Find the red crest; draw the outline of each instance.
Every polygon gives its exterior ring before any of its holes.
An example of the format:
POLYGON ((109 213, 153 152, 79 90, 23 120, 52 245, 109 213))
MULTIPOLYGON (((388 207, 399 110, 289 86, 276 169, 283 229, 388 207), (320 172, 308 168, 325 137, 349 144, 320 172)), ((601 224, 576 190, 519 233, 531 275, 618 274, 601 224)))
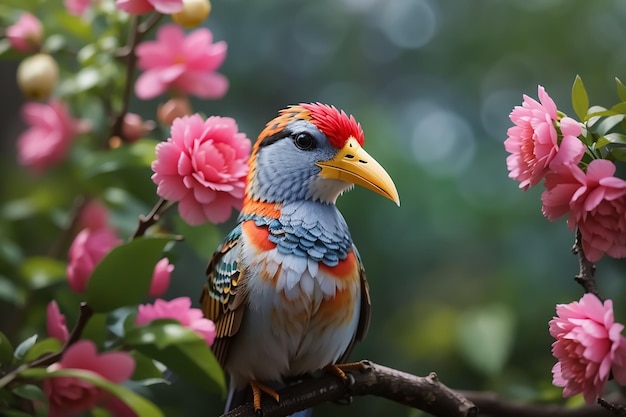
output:
POLYGON ((322 132, 326 135, 331 145, 337 148, 343 147, 349 137, 354 137, 362 147, 364 140, 364 134, 360 125, 353 116, 347 114, 343 111, 339 111, 336 107, 319 103, 301 103, 299 106, 307 110, 312 123, 322 132))

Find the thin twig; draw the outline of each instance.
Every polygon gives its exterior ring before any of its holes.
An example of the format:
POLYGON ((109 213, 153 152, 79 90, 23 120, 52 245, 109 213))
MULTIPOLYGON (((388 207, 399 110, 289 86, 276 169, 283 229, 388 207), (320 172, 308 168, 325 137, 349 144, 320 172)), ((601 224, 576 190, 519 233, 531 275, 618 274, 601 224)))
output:
POLYGON ((596 268, 594 263, 589 261, 586 257, 582 245, 582 236, 579 228, 577 229, 575 242, 571 251, 578 257, 579 265, 579 272, 575 277, 576 282, 580 284, 584 289, 586 293, 591 293, 602 299, 599 294, 595 280, 595 272, 596 268))
POLYGON ((42 356, 42 357, 30 363, 30 367, 40 367, 47 366, 60 360, 65 351, 73 344, 79 340, 88 322, 94 314, 94 312, 86 302, 81 302, 79 315, 77 321, 61 351, 51 354, 42 356))
POLYGON ((603 398, 598 398, 597 402, 602 407, 615 416, 626 416, 626 408, 624 405, 612 403, 608 401, 603 398))
POLYGON ((138 226, 135 232, 131 238, 131 240, 135 239, 144 235, 148 228, 157 223, 160 217, 160 214, 165 207, 168 201, 161 198, 148 214, 147 216, 141 215, 139 217, 139 221, 138 226))
POLYGON ((138 17, 134 15, 131 29, 129 35, 129 39, 126 46, 120 49, 117 55, 126 59, 126 64, 125 83, 122 98, 122 107, 115 117, 111 130, 110 137, 122 137, 122 130, 124 118, 128 111, 129 103, 133 85, 133 78, 137 62, 137 57, 135 51, 138 44, 149 31, 159 22, 163 15, 159 13, 154 13, 143 22, 141 24, 138 17))
POLYGON ((492 392, 472 391, 458 391, 458 393, 464 396, 478 407, 480 411, 480 416, 487 416, 528 417, 610 417, 615 415, 613 413, 595 404, 574 408, 569 407, 565 405, 549 404, 532 404, 524 403, 503 398, 497 394, 492 392))
MULTIPOLYGON (((364 371, 349 373, 352 379, 350 384, 343 383, 338 377, 331 375, 326 375, 319 378, 311 378, 285 388, 279 391, 280 399, 279 403, 264 397, 262 404, 263 417, 274 417, 285 416, 327 401, 337 401, 353 396, 372 395, 382 397, 418 409, 425 411, 436 416, 457 417, 472 417, 477 415, 478 410, 476 406, 466 399, 440 382, 434 372, 426 377, 419 377, 367 361, 362 361, 364 371)), ((250 402, 226 413, 221 417, 253 417, 257 416, 250 402)))
POLYGON ((66 350, 72 345, 79 340, 88 322, 94 314, 94 312, 86 302, 81 302, 79 316, 75 325, 70 334, 68 339, 65 343, 60 351, 52 353, 48 353, 33 361, 21 365, 12 371, 3 376, 0 380, 0 388, 10 383, 23 371, 30 368, 41 367, 45 367, 57 362, 61 359, 66 350))

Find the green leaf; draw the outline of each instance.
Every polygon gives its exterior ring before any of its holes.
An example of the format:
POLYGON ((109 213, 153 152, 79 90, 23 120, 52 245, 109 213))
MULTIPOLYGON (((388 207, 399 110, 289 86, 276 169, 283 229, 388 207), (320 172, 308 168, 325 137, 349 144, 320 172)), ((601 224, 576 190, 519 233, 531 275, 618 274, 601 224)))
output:
POLYGON ((47 36, 44 42, 43 50, 44 50, 48 53, 54 53, 59 51, 65 47, 67 43, 66 37, 62 35, 58 34, 53 34, 52 36, 47 36))
POLYGON ((175 231, 185 237, 185 243, 192 247, 196 253, 198 255, 204 258, 215 250, 221 239, 221 235, 215 225, 209 223, 199 226, 193 226, 189 225, 178 216, 175 216, 175 231))
POLYGON ((21 267, 21 273, 31 289, 41 289, 57 283, 65 279, 66 277, 66 263, 52 258, 44 257, 32 257, 25 260, 21 267))
POLYGON ((25 290, 17 286, 11 281, 7 278, 0 275, 0 301, 4 301, 15 305, 21 307, 25 304, 25 290))
POLYGON ((90 371, 79 369, 61 369, 50 372, 42 368, 32 368, 22 371, 20 375, 26 378, 43 379, 54 377, 74 377, 88 382, 112 393, 123 401, 140 417, 163 417, 162 412, 154 404, 130 390, 122 385, 115 384, 90 371))
POLYGON ((91 66, 83 68, 76 73, 74 80, 75 93, 83 92, 91 89, 96 86, 100 83, 101 77, 99 70, 95 67, 91 66))
POLYGON ((11 391, 18 396, 30 400, 47 401, 47 398, 41 388, 35 385, 31 384, 19 385, 11 391))
POLYGON ((51 353, 60 351, 62 346, 60 341, 55 338, 46 338, 37 342, 28 350, 24 356, 23 361, 28 362, 32 361, 38 358, 47 353, 51 353))
POLYGON ((150 139, 142 139, 129 145, 122 146, 116 149, 93 154, 84 161, 85 178, 89 179, 102 174, 118 171, 124 169, 138 167, 150 167, 155 158, 155 146, 160 142, 150 139))
POLYGON ((132 351, 130 352, 133 357, 135 361, 135 369, 131 379, 135 381, 144 380, 153 380, 162 379, 164 383, 167 381, 163 379, 163 373, 155 364, 154 360, 136 351, 132 351))
POLYGON ((97 313, 91 317, 86 326, 81 336, 81 339, 85 339, 93 341, 97 346, 103 346, 106 340, 108 334, 107 323, 107 314, 97 313))
POLYGON ((491 306, 467 312, 460 317, 458 332, 461 351, 467 361, 474 369, 487 375, 496 375, 502 370, 512 350, 514 337, 513 329, 514 319, 509 309, 503 306, 491 306))
POLYGON ((125 343, 143 354, 160 362, 183 378, 202 387, 212 391, 216 391, 224 395, 226 388, 225 378, 222 369, 204 340, 193 331, 171 320, 156 320, 146 325, 138 327, 128 332, 124 339, 125 343))
POLYGON ((610 153, 615 160, 619 161, 626 162, 626 148, 614 148, 612 149, 611 149, 610 153))
POLYGON ((199 335, 180 324, 177 320, 171 319, 157 319, 145 325, 134 327, 128 330, 124 338, 125 343, 131 346, 145 345, 149 344, 154 345, 158 348, 161 349, 180 343, 195 342, 201 339, 199 335))
POLYGON ((14 352, 12 344, 4 333, 0 332, 0 364, 5 365, 12 363, 13 359, 13 352, 14 352))
POLYGON ((611 143, 606 137, 602 136, 598 138, 595 143, 595 149, 599 149, 606 146, 611 143))
POLYGON ((619 97, 621 101, 626 101, 626 86, 622 83, 620 79, 616 77, 615 79, 616 83, 618 97, 619 97))
POLYGON ((38 337, 37 333, 25 340, 16 347, 14 354, 15 358, 19 360, 22 360, 26 354, 33 346, 36 342, 38 337))
POLYGON ((605 135, 604 134, 604 138, 610 143, 615 144, 626 144, 626 136, 625 134, 615 133, 609 133, 605 135))
POLYGON ((575 112, 581 121, 586 120, 587 112, 589 105, 589 98, 581 78, 577 75, 574 82, 572 89, 572 105, 575 112))
POLYGON ((610 108, 610 111, 617 115, 625 115, 626 113, 626 102, 620 102, 610 108))
POLYGON ((616 114, 605 118, 598 123, 594 129, 595 132, 600 135, 604 135, 624 120, 624 114, 616 114))
POLYGON ((164 246, 174 238, 170 237, 142 237, 115 248, 97 265, 88 282, 85 295, 87 302, 95 312, 107 312, 123 306, 137 304, 147 297, 155 265, 161 257, 164 246))

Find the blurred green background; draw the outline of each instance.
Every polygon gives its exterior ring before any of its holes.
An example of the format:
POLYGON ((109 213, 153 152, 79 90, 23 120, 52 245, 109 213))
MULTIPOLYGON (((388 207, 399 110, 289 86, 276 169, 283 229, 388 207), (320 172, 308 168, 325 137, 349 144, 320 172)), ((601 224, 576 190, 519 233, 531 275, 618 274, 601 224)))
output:
MULTIPOLYGON (((206 24, 217 39, 228 42, 228 57, 221 70, 232 82, 226 98, 216 101, 193 101, 196 111, 234 117, 251 139, 287 104, 316 101, 333 104, 356 116, 365 130, 366 148, 388 171, 396 183, 402 203, 400 208, 361 188, 342 197, 338 204, 347 220, 366 266, 372 294, 373 314, 369 335, 354 351, 352 359, 364 358, 422 376, 435 370, 445 384, 457 389, 496 390, 509 398, 532 401, 559 400, 560 390, 550 387, 552 360, 548 327, 556 303, 577 300, 583 292, 572 279, 579 265, 570 250, 574 239, 564 222, 550 223, 541 215, 540 187, 523 193, 507 175, 503 145, 511 109, 522 102, 522 93, 536 98, 538 84, 543 85, 562 111, 571 115, 570 92, 575 75, 580 74, 590 94, 591 103, 608 106, 616 102, 614 76, 626 80, 626 1, 517 0, 319 0, 213 0, 213 11, 206 24)), ((3 219, 0 225, 3 257, 45 254, 70 203, 73 190, 51 177, 34 177, 15 164, 15 139, 24 127, 18 118, 22 99, 14 82, 15 62, 1 62, 0 67, 0 147, 0 187, 3 219), (39 211, 27 197, 37 188, 37 198, 61 204, 62 208, 39 211)), ((223 401, 179 380, 173 387, 157 387, 150 392, 171 416, 218 415, 223 401)), ((203 270, 210 253, 201 256, 182 243, 175 248, 176 268, 168 296, 188 295, 195 301, 204 282, 203 270)), ((605 259, 598 264, 598 280, 602 295, 615 299, 617 321, 626 322, 625 262, 605 259)), ((357 398, 349 408, 332 404, 319 407, 315 415, 417 415, 413 411, 378 398, 357 398)), ((155 199, 148 169, 137 178, 146 194, 131 201, 122 197, 113 209, 120 228, 128 233, 136 224, 126 221, 129 214, 147 212, 155 199)), ((152 118, 159 100, 131 103, 131 110, 152 118)), ((17 308, 7 304, 0 308, 3 330, 9 327, 17 308)), ((41 323, 26 323, 23 336, 41 323)), ((222 237, 233 222, 219 227, 222 237)), ((48 300, 46 292, 35 297, 48 300)))

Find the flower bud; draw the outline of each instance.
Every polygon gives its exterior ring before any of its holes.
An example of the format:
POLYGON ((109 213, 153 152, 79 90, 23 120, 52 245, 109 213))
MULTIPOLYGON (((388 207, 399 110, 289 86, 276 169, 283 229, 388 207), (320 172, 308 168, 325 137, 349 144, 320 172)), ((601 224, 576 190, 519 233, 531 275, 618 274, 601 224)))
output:
POLYGON ((144 121, 138 114, 132 113, 126 113, 123 120, 122 129, 122 138, 127 142, 134 142, 148 134, 154 127, 154 122, 150 121, 144 121))
POLYGON ((187 29, 194 28, 200 25, 208 16, 211 10, 211 3, 207 0, 183 0, 183 9, 179 12, 175 13, 171 15, 174 22, 180 26, 187 29))
POLYGON ((43 28, 41 23, 38 18, 28 12, 22 14, 16 23, 8 27, 6 31, 7 38, 11 47, 21 52, 32 52, 38 50, 41 44, 43 36, 43 28))
POLYGON ((48 97, 58 82, 59 78, 59 70, 58 65, 52 56, 41 53, 29 57, 23 60, 18 67, 17 72, 17 82, 21 90, 26 97, 36 99, 44 99, 48 97))
POLYGON ((187 98, 180 97, 176 97, 169 100, 165 103, 159 106, 157 110, 157 118, 160 123, 166 126, 171 125, 175 118, 191 115, 193 111, 190 103, 187 98))

